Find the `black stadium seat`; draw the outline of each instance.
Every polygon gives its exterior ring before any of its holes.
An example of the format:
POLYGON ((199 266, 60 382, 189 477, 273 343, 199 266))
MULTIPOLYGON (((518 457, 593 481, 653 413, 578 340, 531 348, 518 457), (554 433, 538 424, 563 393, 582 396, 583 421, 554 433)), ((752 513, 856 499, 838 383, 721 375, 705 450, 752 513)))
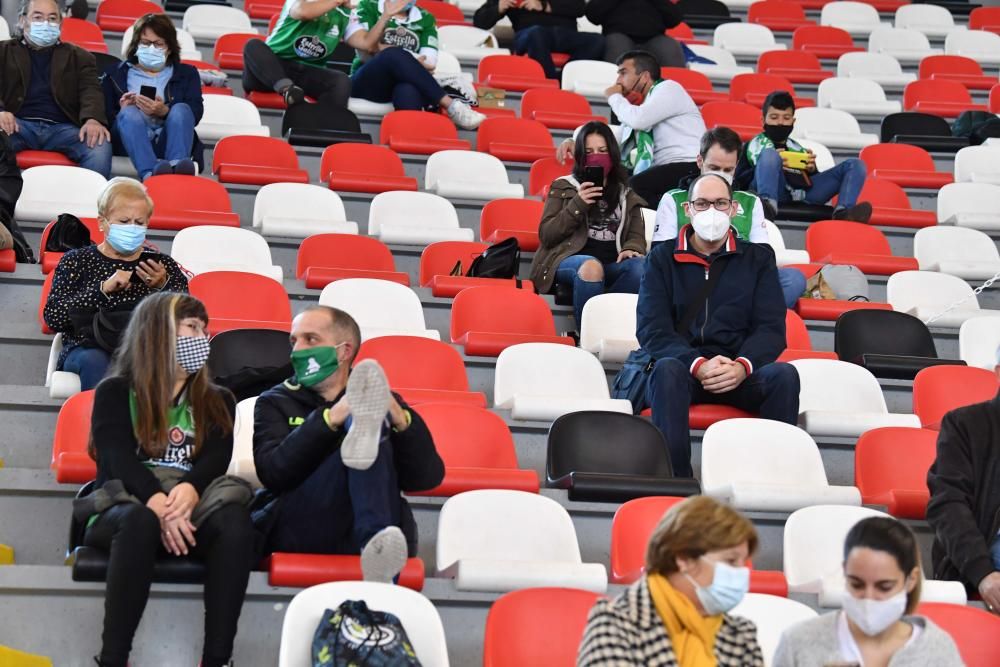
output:
POLYGON ((882 121, 880 131, 880 139, 882 143, 903 143, 917 146, 928 151, 955 152, 969 145, 968 138, 952 136, 948 122, 940 116, 916 112, 899 112, 885 116, 882 121))
POLYGON ((291 350, 288 332, 268 329, 236 329, 222 332, 212 338, 208 364, 214 379, 217 383, 230 389, 236 396, 237 400, 255 396, 294 375, 289 359, 291 350))
POLYGON ((713 29, 721 24, 740 21, 740 19, 732 16, 727 5, 718 0, 678 0, 676 6, 683 16, 684 22, 693 29, 713 29))
POLYGON ((582 411, 564 415, 555 420, 549 429, 546 468, 547 487, 568 489, 570 501, 623 502, 635 498, 654 495, 685 496, 700 494, 700 484, 696 479, 674 477, 664 438, 657 428, 641 417, 620 413, 597 411, 582 411))
POLYGON ((835 350, 840 360, 861 365, 880 378, 912 380, 920 370, 931 366, 944 365, 967 365, 964 361, 938 358, 933 338, 927 326, 919 319, 906 313, 883 310, 854 310, 846 312, 839 317, 835 326, 835 350))
POLYGON ((964 0, 912 0, 913 4, 930 4, 942 7, 946 9, 955 17, 960 20, 967 22, 967 17, 973 10, 982 5, 964 0))
POLYGON ((293 146, 308 146, 324 148, 329 145, 348 142, 353 143, 372 143, 371 136, 361 132, 360 123, 355 115, 347 109, 340 109, 322 104, 301 103, 293 106, 285 111, 282 124, 282 134, 293 146))

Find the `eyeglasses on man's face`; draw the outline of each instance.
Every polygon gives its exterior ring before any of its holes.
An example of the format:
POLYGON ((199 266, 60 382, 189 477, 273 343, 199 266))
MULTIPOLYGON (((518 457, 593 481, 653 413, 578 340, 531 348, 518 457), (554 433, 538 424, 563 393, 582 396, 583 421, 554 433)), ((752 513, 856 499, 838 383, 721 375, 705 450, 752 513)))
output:
POLYGON ((728 211, 732 204, 732 200, 728 198, 722 198, 711 200, 700 198, 690 202, 692 208, 696 211, 700 212, 705 211, 712 207, 720 211, 728 211))

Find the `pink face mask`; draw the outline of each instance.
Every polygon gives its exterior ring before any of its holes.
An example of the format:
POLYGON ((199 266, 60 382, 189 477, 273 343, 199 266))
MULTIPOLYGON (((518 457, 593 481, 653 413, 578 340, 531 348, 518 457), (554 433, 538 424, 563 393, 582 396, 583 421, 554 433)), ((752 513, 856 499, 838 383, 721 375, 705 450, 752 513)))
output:
POLYGON ((595 166, 602 167, 606 176, 612 169, 612 162, 610 154, 606 153, 594 153, 586 155, 585 166, 591 167, 595 166))

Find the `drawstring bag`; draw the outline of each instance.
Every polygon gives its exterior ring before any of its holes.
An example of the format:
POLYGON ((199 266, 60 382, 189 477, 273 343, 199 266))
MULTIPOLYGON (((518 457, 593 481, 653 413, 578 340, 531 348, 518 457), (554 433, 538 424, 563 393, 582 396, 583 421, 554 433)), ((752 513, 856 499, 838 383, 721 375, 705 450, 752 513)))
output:
POLYGON ((517 277, 520 261, 520 253, 519 244, 516 238, 511 237, 490 246, 480 256, 475 258, 470 265, 466 275, 470 277, 511 279, 517 277))
POLYGON ((420 667, 420 663, 405 630, 397 617, 387 612, 370 610, 364 600, 344 600, 336 610, 325 610, 315 632, 312 645, 313 667, 420 667))
POLYGON ((90 231, 82 221, 74 215, 68 213, 64 213, 59 215, 49 232, 46 242, 45 251, 64 252, 92 245, 90 231))

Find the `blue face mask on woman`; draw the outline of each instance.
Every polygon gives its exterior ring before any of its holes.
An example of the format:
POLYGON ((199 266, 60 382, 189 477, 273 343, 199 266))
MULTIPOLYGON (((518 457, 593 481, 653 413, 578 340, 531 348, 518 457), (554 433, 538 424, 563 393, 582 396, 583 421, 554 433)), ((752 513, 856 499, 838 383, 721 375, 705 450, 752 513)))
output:
POLYGON ((124 254, 129 254, 133 253, 141 247, 145 239, 146 233, 146 227, 142 225, 126 224, 110 224, 106 237, 107 242, 117 251, 124 254))
POLYGON ((734 567, 723 562, 713 562, 714 568, 713 579, 710 585, 706 587, 702 587, 689 576, 685 575, 695 587, 697 596, 707 614, 714 615, 725 613, 737 606, 745 596, 749 589, 749 567, 734 567))
POLYGON ((136 53, 137 59, 140 65, 147 70, 156 71, 162 70, 166 63, 166 54, 165 50, 151 45, 148 46, 140 45, 137 49, 136 53))
POLYGON ((30 23, 28 32, 29 38, 33 45, 44 48, 52 46, 60 39, 61 31, 61 26, 58 24, 53 25, 46 21, 34 21, 30 23))

